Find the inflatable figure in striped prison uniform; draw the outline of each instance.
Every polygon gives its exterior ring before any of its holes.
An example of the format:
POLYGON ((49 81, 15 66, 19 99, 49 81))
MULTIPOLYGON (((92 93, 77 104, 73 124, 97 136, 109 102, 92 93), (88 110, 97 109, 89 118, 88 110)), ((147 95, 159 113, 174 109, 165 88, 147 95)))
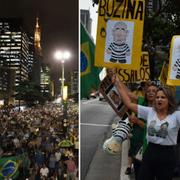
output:
POLYGON ((132 127, 127 117, 125 120, 123 120, 119 121, 119 122, 116 127, 112 129, 112 137, 111 137, 104 142, 103 147, 104 151, 112 155, 120 154, 121 152, 121 150, 122 142, 128 138, 129 136, 130 131, 131 133, 132 127))

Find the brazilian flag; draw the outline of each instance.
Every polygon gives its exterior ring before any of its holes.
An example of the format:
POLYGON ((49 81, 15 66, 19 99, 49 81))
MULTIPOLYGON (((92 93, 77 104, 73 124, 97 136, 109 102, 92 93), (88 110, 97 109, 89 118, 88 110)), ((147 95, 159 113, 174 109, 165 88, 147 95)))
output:
POLYGON ((94 66, 94 65, 95 46, 89 34, 83 25, 81 23, 81 46, 80 61, 81 79, 81 99, 89 97, 90 93, 95 90, 95 92, 98 88, 100 82, 99 78, 99 74, 102 68, 98 68, 94 66))
POLYGON ((19 167, 18 158, 16 156, 12 156, 10 157, 2 157, 0 160, 0 180, 2 180, 7 177, 11 177, 11 178, 15 179, 17 178, 19 174, 18 167, 19 167))
POLYGON ((1 157, 0 160, 0 180, 3 180, 8 177, 13 179, 16 180, 19 175, 19 167, 20 165, 23 166, 24 170, 26 170, 27 171, 29 167, 30 163, 30 162, 27 155, 25 154, 17 156, 13 156, 1 157))

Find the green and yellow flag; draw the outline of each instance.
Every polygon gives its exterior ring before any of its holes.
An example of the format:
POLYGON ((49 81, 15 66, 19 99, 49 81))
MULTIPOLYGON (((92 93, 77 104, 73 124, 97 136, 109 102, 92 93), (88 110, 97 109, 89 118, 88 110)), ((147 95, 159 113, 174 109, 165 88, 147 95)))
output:
POLYGON ((102 68, 100 68, 94 67, 94 62, 95 46, 89 34, 86 30, 84 26, 81 23, 81 44, 80 61, 81 79, 81 90, 80 95, 81 93, 81 99, 84 98, 88 98, 91 92, 98 89, 100 81, 99 78, 99 74, 102 68))
POLYGON ((4 180, 6 178, 10 178, 14 179, 14 180, 18 178, 19 174, 19 166, 21 165, 23 168, 25 173, 25 170, 27 173, 30 163, 30 162, 27 155, 25 154, 24 154, 17 156, 13 156, 1 157, 0 160, 0 180, 4 180))

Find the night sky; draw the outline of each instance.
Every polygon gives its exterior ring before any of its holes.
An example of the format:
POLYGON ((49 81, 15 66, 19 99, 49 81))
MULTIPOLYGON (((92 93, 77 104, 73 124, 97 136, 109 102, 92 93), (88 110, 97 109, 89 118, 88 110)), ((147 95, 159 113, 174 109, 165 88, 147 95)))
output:
POLYGON ((45 62, 50 62, 52 69, 52 75, 53 79, 59 79, 61 68, 60 64, 54 59, 53 54, 56 49, 64 49, 70 51, 72 55, 69 61, 65 63, 65 76, 68 77, 69 72, 78 69, 78 44, 79 40, 78 33, 78 29, 79 25, 78 20, 78 12, 79 14, 78 5, 78 0, 69 0, 71 1, 65 0, 0 0, 0 18, 7 17, 22 17, 24 21, 25 28, 30 32, 34 32, 35 23, 35 19, 37 15, 39 16, 42 35, 41 36, 42 43, 41 44, 44 58, 45 62))

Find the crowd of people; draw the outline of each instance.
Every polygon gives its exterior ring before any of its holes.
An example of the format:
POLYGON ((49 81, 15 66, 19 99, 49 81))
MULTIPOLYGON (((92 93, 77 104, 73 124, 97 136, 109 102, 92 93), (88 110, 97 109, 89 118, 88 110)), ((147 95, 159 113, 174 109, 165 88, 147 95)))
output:
POLYGON ((29 108, 27 108, 22 111, 15 111, 14 108, 5 109, 0 111, 0 158, 16 156, 17 157, 24 157, 18 160, 18 164, 19 176, 15 179, 24 179, 33 180, 44 179, 61 180, 65 179, 70 180, 75 180, 78 176, 78 150, 79 146, 78 143, 79 139, 78 134, 78 118, 79 115, 78 110, 78 104, 72 103, 68 104, 67 113, 67 117, 64 117, 63 108, 58 104, 54 104, 50 103, 43 106, 39 105, 29 108), (61 141, 67 141, 72 142, 69 144, 62 144, 61 141))

